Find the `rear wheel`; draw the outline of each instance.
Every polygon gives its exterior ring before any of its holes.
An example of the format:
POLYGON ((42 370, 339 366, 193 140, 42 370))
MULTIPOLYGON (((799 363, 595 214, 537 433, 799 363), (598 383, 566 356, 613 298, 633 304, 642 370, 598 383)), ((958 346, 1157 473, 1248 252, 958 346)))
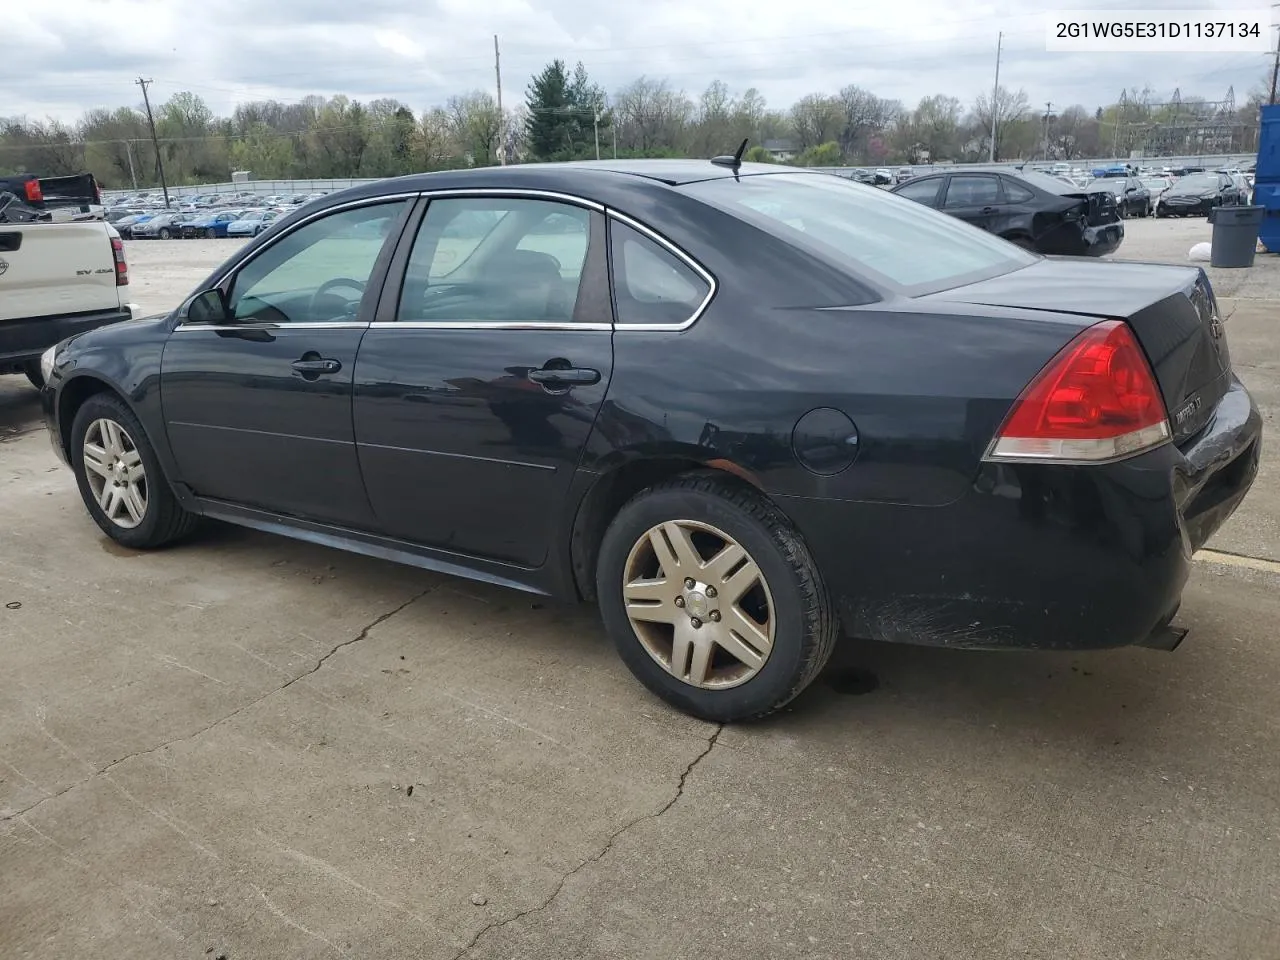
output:
POLYGON ((814 679, 831 655, 838 631, 836 614, 815 563, 797 532, 777 509, 755 493, 708 476, 686 476, 641 491, 617 514, 603 537, 597 569, 597 589, 604 622, 624 662, 646 687, 675 707, 708 721, 729 722, 764 716, 786 705, 814 679))
POLYGON ((171 238, 172 234, 169 228, 161 228, 158 234, 159 238, 163 240, 167 240, 171 238))
POLYGON ((182 508, 167 483, 161 467, 139 421, 123 400, 113 394, 101 393, 90 397, 76 413, 70 434, 69 451, 77 483, 87 510, 101 529, 115 541, 132 548, 142 549, 163 546, 187 534, 194 527, 197 517, 182 508))

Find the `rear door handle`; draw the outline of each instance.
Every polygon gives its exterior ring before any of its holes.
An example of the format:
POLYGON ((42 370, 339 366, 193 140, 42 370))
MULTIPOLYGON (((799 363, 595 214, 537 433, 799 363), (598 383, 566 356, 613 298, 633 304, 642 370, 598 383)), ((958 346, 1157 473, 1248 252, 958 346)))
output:
POLYGON ((551 368, 545 368, 530 370, 527 375, 529 380, 552 388, 582 385, 592 385, 598 383, 601 379, 600 371, 588 368, 570 368, 561 369, 551 368))
POLYGON ((984 214, 991 214, 997 212, 997 208, 993 206, 987 206, 982 208, 981 212, 984 214))
POLYGON ((318 359, 300 359, 292 362, 291 366, 296 370, 302 373, 315 375, 336 373, 340 371, 342 366, 338 360, 320 358, 318 359))

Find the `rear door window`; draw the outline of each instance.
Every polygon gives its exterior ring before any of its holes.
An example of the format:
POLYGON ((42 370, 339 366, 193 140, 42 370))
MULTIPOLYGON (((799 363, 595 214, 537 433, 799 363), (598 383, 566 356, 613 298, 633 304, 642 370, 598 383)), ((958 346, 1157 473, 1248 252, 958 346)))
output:
POLYGON ((611 260, 616 306, 616 322, 620 324, 658 325, 680 325, 693 318, 711 292, 711 285, 699 272, 664 246, 627 224, 614 220, 610 224, 611 260))
POLYGON ((965 175, 951 177, 946 196, 945 207, 950 208, 984 206, 1000 202, 1001 196, 999 181, 995 176, 984 176, 965 175))
POLYGON ((916 180, 909 182, 895 192, 900 196, 931 207, 936 207, 940 188, 945 181, 944 177, 935 177, 916 180))

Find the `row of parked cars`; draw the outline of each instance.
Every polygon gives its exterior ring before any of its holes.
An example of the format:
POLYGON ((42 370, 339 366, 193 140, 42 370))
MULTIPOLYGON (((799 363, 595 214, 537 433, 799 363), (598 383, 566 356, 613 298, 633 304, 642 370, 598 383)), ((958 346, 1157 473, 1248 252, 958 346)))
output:
POLYGON ((267 228, 273 221, 299 207, 327 195, 327 190, 308 194, 261 196, 248 192, 236 194, 200 195, 172 199, 167 209, 162 198, 157 205, 154 195, 144 194, 119 198, 106 210, 106 217, 124 239, 151 239, 253 237, 267 228))
POLYGON ((1124 220, 1130 217, 1207 215, 1214 207, 1249 204, 1253 187, 1239 170, 1190 171, 1181 176, 1143 175, 1133 167, 1108 168, 1087 179, 1026 166, 1022 168, 967 168, 916 176, 888 188, 893 192, 971 223, 1027 249, 1046 254, 1103 256, 1116 250, 1124 238, 1124 220))

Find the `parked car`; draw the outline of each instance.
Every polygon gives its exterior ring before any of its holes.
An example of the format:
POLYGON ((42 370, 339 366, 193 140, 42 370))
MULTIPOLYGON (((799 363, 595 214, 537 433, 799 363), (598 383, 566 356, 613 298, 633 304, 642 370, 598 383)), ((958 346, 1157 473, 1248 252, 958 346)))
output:
POLYGON ((134 226, 146 223, 155 215, 149 212, 140 212, 118 219, 112 224, 123 239, 132 239, 132 230, 134 226))
POLYGON ((911 167, 901 167, 897 172, 895 176, 895 183, 903 183, 913 178, 914 173, 911 167))
POLYGON ((1044 173, 978 169, 925 175, 893 188, 894 193, 962 220, 1032 251, 1049 254, 1101 256, 1116 250, 1124 238, 1124 226, 1120 223, 1111 193, 1090 194, 1044 173))
POLYGON ((241 216, 242 210, 218 210, 189 220, 182 225, 182 238, 226 238, 229 225, 241 216))
POLYGON ((1248 190, 1243 188, 1228 174, 1201 172, 1187 175, 1176 181, 1163 195, 1158 216, 1205 216, 1216 206, 1244 204, 1248 202, 1248 190))
POLYGON ((1196 549, 1233 513, 1256 477, 1262 420, 1231 367, 1210 283, 1197 267, 1040 257, 917 204, 820 172, 656 159, 619 164, 527 165, 434 173, 365 184, 319 202, 269 239, 241 248, 171 314, 93 331, 51 350, 42 402, 54 447, 70 463, 87 511, 108 537, 135 550, 173 543, 202 515, 536 593, 595 599, 622 658, 644 684, 682 710, 721 722, 765 715, 792 700, 819 673, 841 633, 959 648, 1169 646, 1181 637, 1170 625, 1196 549))
POLYGON ((1159 215, 1158 210, 1161 196, 1172 186, 1173 179, 1163 176, 1151 176, 1141 178, 1143 186, 1147 189, 1149 196, 1148 215, 1159 215))
POLYGON ((1091 193, 1103 191, 1109 192, 1115 197, 1116 207, 1121 218, 1126 218, 1131 216, 1146 217, 1150 210, 1150 193, 1137 177, 1109 177, 1096 180, 1086 188, 1091 193))
POLYGON ((863 169, 855 169, 850 173, 849 178, 858 182, 870 185, 876 185, 876 175, 871 171, 863 169))
POLYGON ((888 168, 877 168, 874 172, 874 180, 876 185, 890 185, 894 183, 894 175, 888 168))
POLYGON ((143 223, 134 225, 131 230, 132 238, 137 239, 170 239, 181 235, 181 230, 184 223, 193 218, 193 214, 179 211, 161 213, 143 223))
POLYGON ((228 237, 255 237, 282 215, 278 210, 254 210, 245 212, 243 216, 228 225, 226 233, 228 237))

